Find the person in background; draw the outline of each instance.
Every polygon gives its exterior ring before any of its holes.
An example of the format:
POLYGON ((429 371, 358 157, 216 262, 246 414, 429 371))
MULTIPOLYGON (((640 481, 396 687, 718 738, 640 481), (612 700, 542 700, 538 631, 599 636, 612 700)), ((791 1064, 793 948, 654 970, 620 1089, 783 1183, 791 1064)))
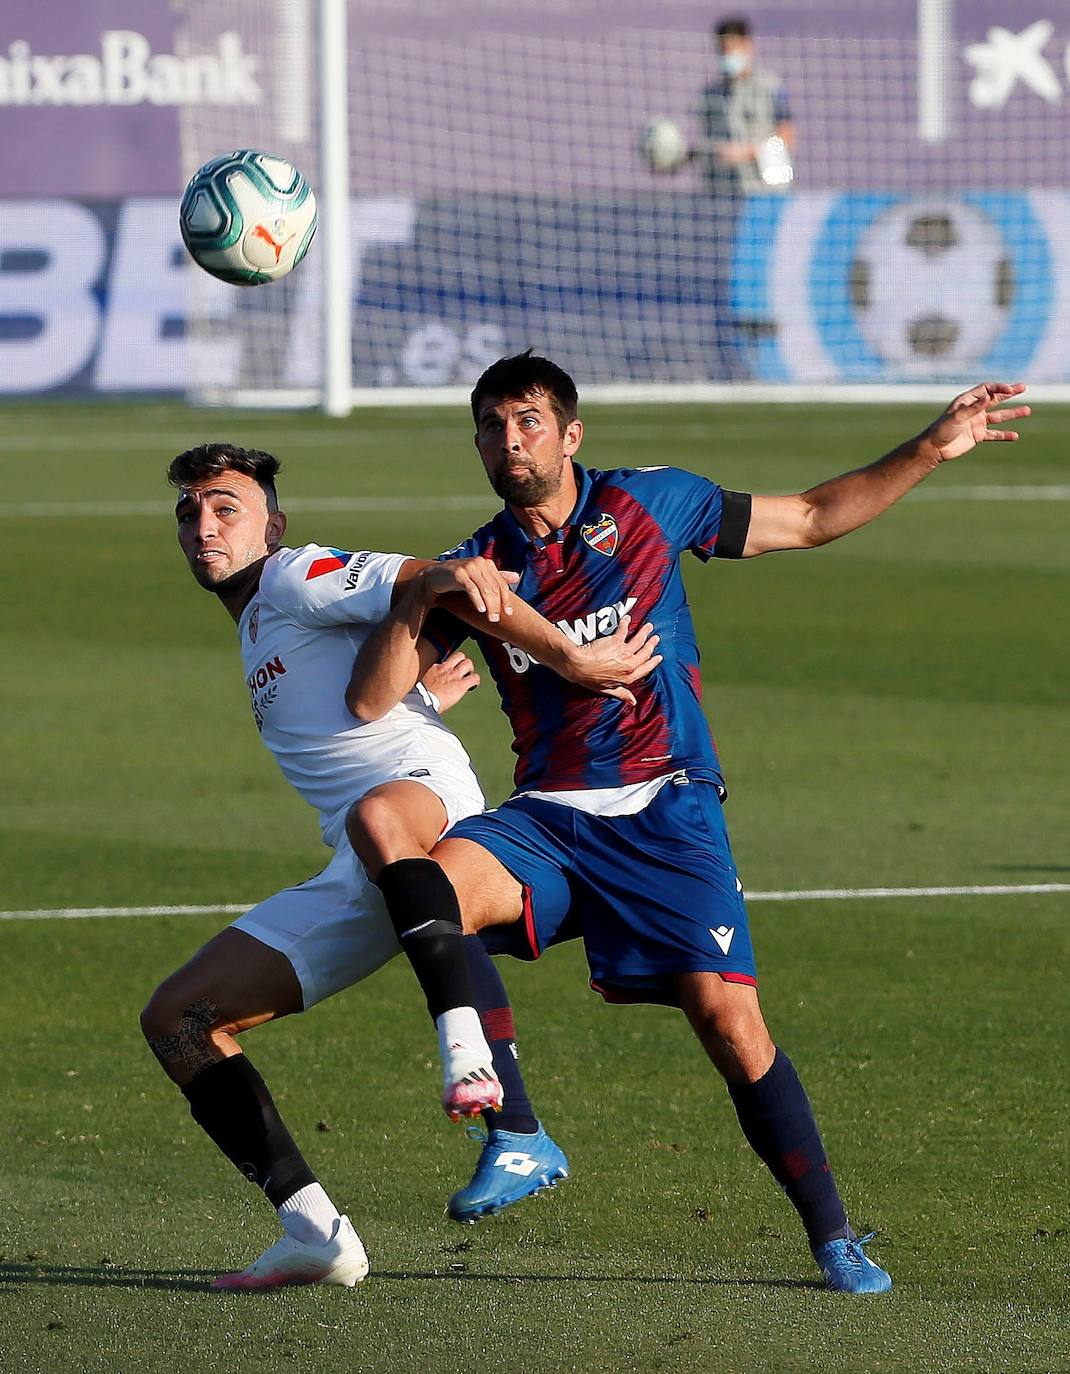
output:
POLYGON ((688 151, 688 160, 697 166, 704 189, 710 197, 716 248, 714 345, 716 373, 728 380, 748 378, 753 372, 752 348, 774 328, 768 320, 738 319, 733 303, 732 280, 733 254, 746 198, 758 194, 784 194, 791 188, 796 134, 786 89, 780 77, 758 65, 749 22, 743 18, 725 18, 712 30, 720 67, 716 78, 703 90, 696 113, 700 136, 688 151))
POLYGON ((691 159, 699 163, 705 187, 711 195, 729 200, 760 192, 785 192, 793 180, 792 159, 797 141, 787 91, 780 77, 759 65, 755 59, 755 46, 747 19, 730 17, 718 23, 713 32, 720 68, 717 78, 703 90, 697 112, 701 140, 690 151, 691 159))

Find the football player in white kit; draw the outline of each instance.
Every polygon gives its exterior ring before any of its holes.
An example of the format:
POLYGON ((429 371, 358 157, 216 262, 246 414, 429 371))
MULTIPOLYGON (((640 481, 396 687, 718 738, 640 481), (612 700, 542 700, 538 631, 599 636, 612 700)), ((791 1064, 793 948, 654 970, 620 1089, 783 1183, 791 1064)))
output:
MULTIPOLYGON (((221 932, 157 988, 141 1015, 143 1034, 167 1074, 183 1090, 195 1121, 249 1180, 260 1186, 279 1213, 284 1236, 244 1270, 217 1278, 217 1288, 256 1289, 315 1282, 353 1286, 368 1273, 366 1252, 349 1219, 339 1214, 290 1135, 263 1080, 236 1043, 237 1034, 270 1020, 300 1011, 369 975, 400 950, 381 896, 349 844, 345 819, 356 802, 373 790, 393 822, 380 866, 406 854, 423 856, 455 821, 484 809, 484 799, 463 746, 442 723, 432 693, 422 684, 376 723, 356 722, 345 706, 345 692, 355 655, 371 628, 388 613, 394 593, 428 564, 402 555, 282 546, 286 523, 275 491, 276 457, 223 444, 207 444, 177 456, 167 474, 178 491, 178 540, 199 585, 215 593, 236 622, 255 723, 286 779, 319 813, 324 841, 335 853, 322 874, 263 901, 221 932)), ((450 610, 471 615, 495 632, 508 617, 508 640, 594 690, 629 696, 625 684, 645 674, 652 650, 622 634, 582 651, 508 591, 508 583, 485 558, 442 564, 427 581, 436 600, 450 593, 450 610)), ((473 1005, 436 1017, 447 1066, 443 1105, 454 1119, 502 1107, 499 1077, 515 1084, 521 1111, 531 1112, 515 1060, 511 1009, 497 973, 478 939, 464 941, 473 979, 502 1034, 496 1058, 473 1005), (495 1074, 494 1066, 509 1061, 509 1074, 495 1074)), ((494 1212, 568 1175, 566 1158, 532 1116, 536 1134, 522 1136, 532 1169, 502 1177, 504 1187, 468 1217, 494 1212)), ((462 655, 436 678, 452 703, 479 681, 462 655)))

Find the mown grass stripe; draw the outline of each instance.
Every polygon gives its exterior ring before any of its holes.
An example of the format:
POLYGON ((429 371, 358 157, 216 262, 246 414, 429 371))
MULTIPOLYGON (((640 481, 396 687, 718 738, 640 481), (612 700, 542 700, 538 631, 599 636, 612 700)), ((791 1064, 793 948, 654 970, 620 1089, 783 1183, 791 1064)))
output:
MULTIPOLYGON (((493 494, 465 494, 454 495, 337 497, 327 496, 287 498, 284 504, 288 512, 299 513, 424 511, 489 509, 496 504, 493 494)), ((173 514, 174 503, 160 500, 88 501, 41 501, 0 503, 0 518, 101 518, 163 516, 173 514)), ((908 499, 938 502, 969 501, 1000 502, 1060 502, 1070 500, 1070 485, 1011 485, 941 487, 924 488, 911 493, 908 499)))

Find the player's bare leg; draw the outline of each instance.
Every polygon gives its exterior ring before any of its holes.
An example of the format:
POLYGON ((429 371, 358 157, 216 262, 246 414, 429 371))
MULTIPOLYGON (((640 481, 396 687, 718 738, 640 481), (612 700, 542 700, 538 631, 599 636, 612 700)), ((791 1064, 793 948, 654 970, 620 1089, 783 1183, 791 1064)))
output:
POLYGON ((315 1282, 353 1286, 368 1273, 365 1250, 347 1218, 340 1215, 299 1151, 276 1108, 266 1084, 242 1052, 235 1037, 250 1028, 302 1009, 301 989, 291 964, 284 956, 241 931, 229 929, 220 933, 158 987, 141 1015, 142 1030, 158 1061, 189 1101, 192 1117, 246 1178, 260 1186, 277 1210, 285 1235, 241 1273, 224 1275, 216 1281, 217 1288, 260 1289, 315 1282))
POLYGON ((775 1045, 766 1027, 754 986, 726 981, 714 973, 691 973, 677 976, 677 991, 682 1008, 712 1062, 723 1076, 747 1141, 767 1166, 804 1222, 811 1250, 831 1289, 847 1292, 883 1292, 891 1288, 891 1277, 864 1255, 836 1187, 809 1101, 788 1056, 775 1045))
POLYGON ((765 1024, 755 987, 747 984, 727 982, 714 972, 679 975, 678 986, 682 1009, 712 1062, 728 1083, 752 1083, 761 1078, 773 1063, 775 1047, 765 1024))
POLYGON ((492 926, 513 924, 521 918, 523 911, 523 889, 518 880, 484 847, 467 839, 445 837, 434 847, 433 856, 446 873, 455 889, 462 909, 463 927, 466 934, 474 933, 492 926))
POLYGON ((291 964, 283 955, 240 930, 225 929, 205 944, 192 958, 157 987, 141 1015, 141 1026, 147 1040, 168 1076, 182 1088, 205 1067, 242 1052, 234 1037, 246 1029, 303 1010, 300 985, 291 964))

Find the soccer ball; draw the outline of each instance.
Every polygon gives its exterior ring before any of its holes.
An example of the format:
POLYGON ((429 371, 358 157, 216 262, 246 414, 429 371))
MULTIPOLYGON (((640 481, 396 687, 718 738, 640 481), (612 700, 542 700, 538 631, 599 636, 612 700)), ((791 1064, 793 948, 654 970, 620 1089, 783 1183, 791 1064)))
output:
POLYGON ((878 217, 862 234, 850 268, 850 297, 863 337, 872 350, 904 375, 937 377, 965 373, 985 356, 1006 328, 1015 294, 1013 262, 1000 227, 976 206, 955 199, 900 203, 878 217))
POLYGON ((196 172, 185 189, 179 212, 182 240, 196 263, 211 275, 234 285, 251 286, 274 281, 288 274, 306 254, 317 224, 316 198, 304 177, 289 161, 255 150, 239 150, 213 159, 196 172))
POLYGON ((666 117, 657 117, 650 120, 641 128, 639 136, 639 152, 651 169, 657 172, 670 172, 679 167, 685 160, 688 149, 686 140, 678 125, 666 117))

